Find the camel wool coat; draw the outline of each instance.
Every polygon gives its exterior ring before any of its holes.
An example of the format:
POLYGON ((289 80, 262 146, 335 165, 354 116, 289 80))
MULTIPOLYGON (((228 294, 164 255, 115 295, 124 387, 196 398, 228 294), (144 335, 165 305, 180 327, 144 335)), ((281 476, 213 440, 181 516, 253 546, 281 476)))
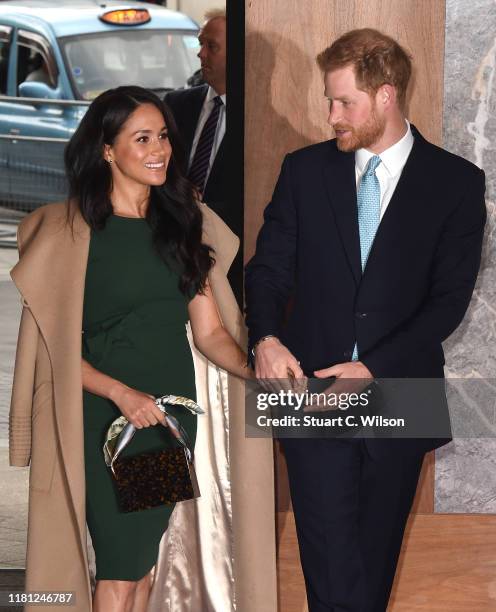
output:
MULTIPOLYGON (((26 591, 75 591, 74 612, 91 612, 91 591, 88 561, 85 510, 84 446, 81 363, 81 342, 84 287, 89 245, 90 229, 77 211, 72 226, 67 221, 67 204, 57 203, 39 208, 23 220, 18 231, 19 261, 12 271, 12 277, 22 297, 23 306, 18 339, 10 416, 10 464, 16 466, 31 466, 26 571, 26 591)), ((230 481, 225 488, 229 492, 230 520, 225 524, 228 546, 219 571, 224 571, 225 559, 232 567, 232 610, 239 612, 276 612, 275 534, 272 444, 270 440, 246 439, 244 433, 243 382, 228 376, 229 424, 228 454, 230 481)), ((245 340, 244 324, 226 276, 238 245, 237 238, 212 210, 202 204, 204 241, 214 248, 216 262, 209 275, 209 282, 224 326, 243 347, 245 340)), ((150 603, 148 612, 231 612, 189 597, 171 606, 150 603)), ((185 525, 181 525, 181 513, 173 520, 178 504, 171 520, 176 530, 185 532, 185 525)), ((59 610, 59 606, 43 606, 43 610, 59 610)), ((168 559, 167 571, 175 561, 168 559)))

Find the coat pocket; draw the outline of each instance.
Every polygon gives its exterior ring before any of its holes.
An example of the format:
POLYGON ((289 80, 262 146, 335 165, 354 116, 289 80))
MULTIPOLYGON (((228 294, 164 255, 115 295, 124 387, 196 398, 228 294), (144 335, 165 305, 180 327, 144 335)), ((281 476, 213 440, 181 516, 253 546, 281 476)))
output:
POLYGON ((30 478, 29 485, 32 490, 48 492, 52 484, 55 463, 56 449, 55 422, 53 400, 53 386, 51 380, 40 384, 36 390, 33 399, 32 428, 32 444, 30 478))

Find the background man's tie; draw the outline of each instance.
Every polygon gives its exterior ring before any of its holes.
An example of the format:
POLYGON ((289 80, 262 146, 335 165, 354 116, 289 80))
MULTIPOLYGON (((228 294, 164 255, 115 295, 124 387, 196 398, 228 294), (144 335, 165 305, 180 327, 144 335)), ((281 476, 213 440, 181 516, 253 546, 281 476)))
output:
MULTIPOLYGON (((371 157, 362 176, 357 196, 361 259, 362 272, 364 271, 370 251, 373 242, 380 222, 380 184, 375 172, 381 161, 380 157, 376 155, 371 157)), ((355 343, 352 360, 358 360, 358 353, 357 344, 355 343)))
POLYGON ((223 103, 220 96, 216 96, 213 100, 214 106, 207 119, 202 130, 191 166, 188 173, 189 180, 203 193, 213 145, 221 106, 223 103))

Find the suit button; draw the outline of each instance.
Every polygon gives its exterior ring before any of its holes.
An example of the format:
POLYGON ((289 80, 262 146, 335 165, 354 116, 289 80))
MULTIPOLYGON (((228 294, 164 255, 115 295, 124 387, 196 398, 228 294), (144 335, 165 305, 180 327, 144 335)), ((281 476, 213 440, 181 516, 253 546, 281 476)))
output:
POLYGON ((352 351, 346 350, 348 351, 344 351, 343 355, 346 360, 350 360, 352 356, 352 351))
POLYGON ((361 319, 365 319, 368 315, 368 313, 364 312, 356 312, 355 314, 356 318, 361 319))

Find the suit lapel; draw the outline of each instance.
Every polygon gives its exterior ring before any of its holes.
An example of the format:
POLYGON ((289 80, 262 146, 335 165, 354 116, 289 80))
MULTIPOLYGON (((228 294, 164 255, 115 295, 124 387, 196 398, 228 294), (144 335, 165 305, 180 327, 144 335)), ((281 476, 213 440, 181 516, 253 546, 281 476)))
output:
MULTIPOLYGON (((225 165, 225 135, 220 144, 214 159, 214 161, 206 182, 204 192, 205 200, 208 202, 212 202, 222 206, 226 202, 219 202, 219 200, 225 200, 225 194, 222 188, 224 182, 223 180, 223 176, 226 170, 225 165), (212 196, 211 191, 214 195, 212 196)), ((223 210, 219 211, 215 212, 220 212, 224 219, 227 211, 223 210)))
MULTIPOLYGON (((358 219, 355 170, 355 157, 353 153, 343 153, 336 151, 324 170, 326 186, 342 241, 357 287, 360 283, 362 278, 358 219)), ((376 259, 383 257, 390 257, 391 253, 384 252, 388 244, 387 238, 390 233, 397 231, 405 216, 405 207, 411 202, 422 197, 423 183, 418 180, 420 176, 428 176, 428 169, 423 154, 426 142, 416 128, 412 125, 412 131, 414 135, 414 144, 392 197, 380 223, 370 252, 364 274, 373 266, 376 259)))
POLYGON ((225 138, 223 137, 216 154, 214 160, 208 179, 207 184, 209 180, 215 181, 218 177, 217 175, 221 174, 226 171, 224 166, 225 148, 225 138))
POLYGON ((208 86, 201 86, 192 91, 194 91, 194 95, 189 96, 190 104, 184 106, 184 118, 182 123, 184 131, 184 141, 187 148, 187 156, 189 157, 195 134, 196 128, 204 101, 208 91, 208 86))
POLYGON ((358 224, 355 171, 355 158, 353 153, 346 153, 336 152, 324 169, 324 178, 327 191, 334 213, 337 227, 341 236, 342 246, 346 253, 349 264, 356 283, 358 286, 362 275, 361 267, 360 244, 358 224))
POLYGON ((364 274, 374 265, 374 261, 386 257, 392 257, 391 253, 387 252, 389 242, 387 238, 392 233, 397 233, 404 224, 409 212, 408 208, 411 202, 422 202, 425 181, 419 181, 419 177, 428 177, 429 169, 424 159, 423 152, 426 142, 413 125, 411 130, 414 134, 414 143, 411 151, 387 208, 380 223, 370 251, 364 274))

